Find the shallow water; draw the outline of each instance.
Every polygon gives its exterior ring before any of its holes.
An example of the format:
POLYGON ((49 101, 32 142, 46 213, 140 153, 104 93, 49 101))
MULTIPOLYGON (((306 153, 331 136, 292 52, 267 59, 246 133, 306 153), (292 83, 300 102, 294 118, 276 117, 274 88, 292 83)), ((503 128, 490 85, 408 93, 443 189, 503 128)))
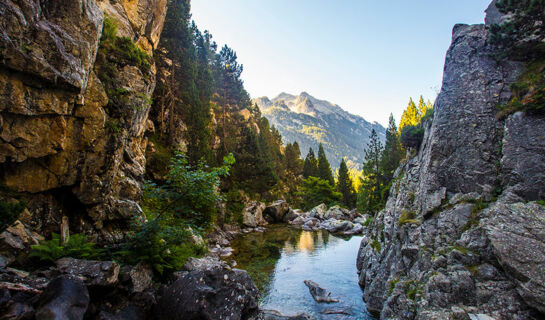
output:
POLYGON ((261 292, 260 305, 261 309, 271 309, 279 311, 285 315, 294 315, 304 312, 317 319, 374 319, 366 312, 365 305, 362 299, 362 291, 358 285, 357 272, 355 264, 361 237, 357 236, 342 238, 330 234, 326 231, 309 232, 282 225, 268 226, 266 233, 251 233, 236 238, 231 244, 235 250, 234 255, 226 260, 234 260, 238 263, 237 268, 248 270, 252 278, 261 292), (303 280, 312 280, 331 292, 331 296, 338 298, 340 302, 329 304, 315 302, 303 280), (326 310, 344 311, 349 314, 324 314, 326 310))

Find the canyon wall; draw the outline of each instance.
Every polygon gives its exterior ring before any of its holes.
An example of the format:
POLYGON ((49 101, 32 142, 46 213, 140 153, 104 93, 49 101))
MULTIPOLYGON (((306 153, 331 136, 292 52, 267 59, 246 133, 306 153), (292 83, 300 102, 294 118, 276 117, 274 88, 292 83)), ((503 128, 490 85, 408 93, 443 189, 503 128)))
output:
POLYGON ((427 126, 423 142, 417 153, 398 168, 385 209, 378 213, 362 241, 357 260, 359 279, 368 309, 384 319, 467 319, 471 316, 489 316, 495 319, 541 319, 545 313, 545 219, 545 207, 532 201, 545 199, 545 115, 541 112, 517 112, 504 119, 497 119, 497 106, 508 102, 511 96, 511 85, 523 71, 523 64, 497 55, 489 42, 491 25, 505 18, 494 7, 490 7, 486 25, 456 25, 453 30, 452 43, 447 53, 442 88, 434 107, 434 119, 427 126))

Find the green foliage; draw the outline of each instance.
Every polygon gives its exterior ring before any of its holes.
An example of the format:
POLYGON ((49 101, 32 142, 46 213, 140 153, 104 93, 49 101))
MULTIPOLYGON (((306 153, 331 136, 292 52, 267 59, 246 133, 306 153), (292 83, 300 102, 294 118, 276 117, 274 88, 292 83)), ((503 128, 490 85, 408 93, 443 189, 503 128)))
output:
POLYGON ((522 111, 529 112, 541 110, 545 109, 545 58, 542 58, 528 62, 527 61, 525 70, 516 82, 511 85, 512 97, 510 101, 506 104, 497 106, 498 110, 497 117, 501 119, 509 115, 518 111, 522 111))
POLYGON ((115 118, 110 118, 112 119, 107 120, 105 124, 105 128, 111 133, 120 133, 122 130, 119 124, 119 120, 115 118))
POLYGON ((396 278, 391 280, 387 283, 389 283, 389 287, 388 296, 392 295, 394 289, 396 284, 401 280, 398 278, 396 278))
POLYGON ((322 144, 320 142, 319 146, 318 157, 318 177, 322 179, 327 181, 334 187, 335 183, 330 165, 328 160, 325 154, 325 152, 322 144))
POLYGON ((545 206, 545 200, 537 200, 536 203, 540 205, 545 206))
POLYGON ((343 158, 339 168, 338 180, 336 188, 338 192, 342 194, 342 202, 346 207, 351 208, 355 207, 356 203, 356 196, 352 181, 349 175, 348 168, 343 158))
POLYGON ((363 226, 367 227, 368 226, 372 223, 373 219, 373 218, 370 217, 368 218, 364 221, 363 226))
POLYGON ((301 199, 301 208, 304 210, 309 210, 318 205, 324 203, 328 205, 332 205, 338 203, 342 198, 342 193, 336 192, 334 187, 329 184, 329 181, 321 179, 317 177, 312 177, 312 176, 302 180, 303 182, 297 194, 301 199))
POLYGON ((95 243, 89 241, 84 234, 74 234, 70 235, 69 240, 64 244, 61 243, 60 234, 52 233, 52 239, 43 241, 38 245, 33 245, 29 257, 36 257, 43 261, 47 261, 52 263, 61 258, 65 257, 69 257, 81 259, 98 259, 102 253, 102 250, 95 248, 95 243))
POLYGON ((400 141, 403 146, 407 148, 411 148, 418 149, 422 142, 424 135, 425 129, 418 125, 407 125, 401 130, 400 141))
POLYGON ((417 219, 416 214, 417 213, 413 211, 403 210, 399 218, 398 222, 398 226, 402 226, 406 224, 411 224, 420 225, 421 221, 417 219))
POLYGON ((400 135, 404 127, 409 126, 416 126, 422 122, 422 118, 427 115, 429 118, 428 110, 433 110, 433 105, 429 100, 426 104, 423 98, 421 95, 420 98, 418 108, 411 97, 407 107, 403 112, 399 126, 400 135))
POLYGON ((228 190, 226 197, 226 213, 225 222, 235 224, 241 225, 243 221, 243 216, 242 212, 245 206, 244 198, 242 196, 240 191, 235 188, 228 190))
POLYGON ((8 227, 14 222, 16 221, 19 216, 23 211, 26 207, 26 203, 24 201, 8 202, 0 198, 0 232, 4 231, 8 227))
POLYGON ((365 151, 365 161, 363 165, 363 173, 364 179, 361 180, 362 184, 358 197, 358 208, 362 211, 373 215, 383 207, 385 200, 383 196, 383 191, 385 184, 383 172, 380 165, 381 156, 383 152, 383 148, 382 144, 379 140, 375 130, 373 128, 371 135, 370 140, 365 151))
POLYGON ((200 233, 210 225, 214 217, 217 202, 223 198, 219 192, 220 178, 228 175, 229 171, 235 160, 233 156, 229 155, 224 158, 224 165, 220 167, 210 168, 200 161, 196 166, 190 166, 187 157, 183 154, 178 153, 171 159, 170 168, 165 184, 161 186, 149 182, 144 185, 143 209, 147 219, 136 220, 132 234, 120 254, 129 262, 146 261, 152 265, 157 273, 164 275, 178 270, 184 264, 188 257, 205 253, 205 248, 192 244, 191 237, 191 232, 200 233))
POLYGON ((303 176, 304 178, 313 177, 317 177, 319 176, 318 167, 318 161, 312 148, 309 148, 309 151, 304 161, 303 170, 303 176))
POLYGON ((371 247, 378 253, 382 252, 381 251, 381 245, 379 241, 375 239, 373 239, 373 240, 370 244, 371 247))
POLYGON ((293 143, 288 143, 285 148, 285 152, 286 170, 294 176, 300 176, 303 172, 303 166, 304 164, 301 158, 301 153, 299 145, 297 141, 293 143))

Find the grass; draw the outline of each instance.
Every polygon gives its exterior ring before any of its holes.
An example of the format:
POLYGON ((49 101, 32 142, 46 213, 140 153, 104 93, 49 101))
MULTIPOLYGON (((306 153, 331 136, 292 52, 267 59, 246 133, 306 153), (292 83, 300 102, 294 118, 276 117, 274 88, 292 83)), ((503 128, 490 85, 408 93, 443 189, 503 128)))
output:
POLYGON ((416 212, 413 211, 403 210, 398 221, 398 226, 402 226, 406 224, 411 224, 420 225, 421 223, 421 221, 417 219, 416 218, 416 212))
POLYGON ((489 207, 490 203, 488 202, 484 202, 483 200, 479 199, 477 200, 471 200, 466 202, 468 203, 472 203, 473 205, 471 209, 471 217, 470 219, 462 229, 462 232, 465 232, 474 226, 477 226, 479 223, 479 217, 478 217, 481 212, 489 207))
POLYGON ((370 243, 370 246, 378 253, 382 252, 381 251, 381 246, 380 242, 375 239, 370 243))
POLYGON ((374 218, 370 217, 368 218, 364 221, 363 226, 367 227, 368 226, 370 225, 373 220, 373 219, 374 218))
POLYGON ((395 278, 395 279, 389 281, 389 287, 388 296, 392 295, 394 289, 396 284, 401 280, 399 278, 395 278))
POLYGON ((543 110, 545 107, 545 58, 540 59, 527 63, 524 71, 517 81, 511 85, 512 99, 506 104, 497 106, 498 111, 497 116, 499 119, 503 119, 509 115, 518 111, 532 111, 543 110))

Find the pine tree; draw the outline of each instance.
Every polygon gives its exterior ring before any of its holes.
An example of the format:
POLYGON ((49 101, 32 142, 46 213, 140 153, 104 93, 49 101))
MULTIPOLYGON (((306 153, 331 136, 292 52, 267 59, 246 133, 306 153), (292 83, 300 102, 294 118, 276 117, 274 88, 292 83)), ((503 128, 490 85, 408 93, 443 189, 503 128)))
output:
POLYGON ((363 166, 363 172, 364 178, 362 182, 362 194, 366 196, 360 199, 360 206, 363 211, 373 214, 381 209, 383 202, 382 191, 383 181, 383 175, 380 164, 380 158, 383 151, 382 143, 379 140, 376 132, 373 128, 371 135, 370 140, 365 151, 365 156, 363 166))
POLYGON ((299 146, 297 142, 292 143, 294 144, 288 143, 285 148, 285 153, 286 167, 287 171, 295 176, 298 176, 302 174, 303 166, 303 161, 301 158, 301 154, 299 146))
POLYGON ((412 98, 411 97, 407 107, 404 111, 401 118, 399 126, 399 132, 406 126, 419 124, 418 123, 420 118, 418 116, 419 113, 417 108, 412 98))
POLYGON ((329 182, 331 184, 330 185, 334 186, 335 184, 331 168, 324 151, 323 145, 320 142, 319 146, 318 157, 318 177, 329 182))
POLYGON ((388 183, 393 177, 393 175, 399 164, 402 157, 402 151, 397 128, 394 117, 390 113, 389 125, 386 131, 386 138, 384 150, 381 156, 381 167, 385 177, 384 178, 388 183))
POLYGON ((355 194, 352 181, 349 175, 347 164, 343 158, 339 168, 338 182, 336 187, 338 192, 342 193, 342 202, 346 207, 351 208, 355 206, 356 199, 355 198, 355 194))
POLYGON ((309 148, 309 151, 304 161, 303 170, 303 178, 307 178, 311 176, 316 177, 318 177, 319 173, 318 172, 318 162, 315 156, 315 154, 312 148, 309 148))

